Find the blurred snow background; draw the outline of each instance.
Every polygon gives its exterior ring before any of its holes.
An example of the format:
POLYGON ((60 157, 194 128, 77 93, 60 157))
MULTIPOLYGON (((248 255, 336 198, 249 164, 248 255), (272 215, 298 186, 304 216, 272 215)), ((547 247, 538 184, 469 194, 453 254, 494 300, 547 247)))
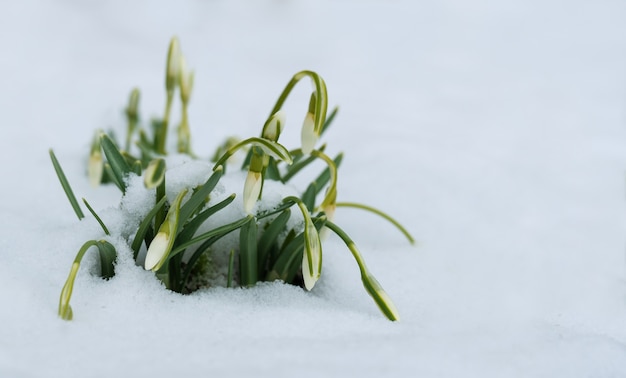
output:
MULTIPOLYGON (((0 107, 4 121, 0 150, 0 215, 0 377, 158 376, 341 376, 358 374, 367 376, 614 377, 626 375, 625 189, 626 137, 626 5, 620 1, 307 1, 37 1, 3 2, 0 13, 0 107), (336 220, 354 237, 371 269, 397 304, 402 319, 398 324, 386 321, 362 288, 356 266, 339 240, 331 239, 325 247, 323 279, 311 293, 275 283, 244 290, 211 290, 184 297, 164 291, 150 273, 123 263, 109 283, 90 276, 87 260, 78 278, 72 300, 76 320, 67 324, 56 317, 58 296, 76 251, 85 240, 102 236, 94 220, 77 221, 57 181, 46 150, 53 147, 77 193, 105 213, 120 200, 116 188, 90 189, 84 174, 84 159, 95 128, 123 128, 121 113, 132 86, 141 87, 143 116, 160 115, 164 101, 163 74, 167 44, 171 35, 178 35, 189 65, 197 71, 190 113, 195 152, 208 156, 227 135, 256 135, 280 91, 295 72, 312 68, 327 80, 331 105, 341 106, 339 117, 325 138, 331 153, 346 152, 340 175, 339 199, 370 203, 397 217, 420 240, 417 248, 409 247, 392 226, 355 210, 339 209, 336 220)), ((302 85, 288 104, 285 144, 295 145, 309 89, 302 85)))

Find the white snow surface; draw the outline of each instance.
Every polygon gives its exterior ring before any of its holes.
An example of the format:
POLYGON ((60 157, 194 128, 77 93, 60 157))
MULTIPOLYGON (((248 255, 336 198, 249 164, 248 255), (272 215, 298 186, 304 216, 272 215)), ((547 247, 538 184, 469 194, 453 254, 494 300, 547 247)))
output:
MULTIPOLYGON (((625 182, 626 154, 626 2, 612 0, 426 1, 116 1, 102 2, 25 0, 4 2, 0 14, 0 107, 4 121, 0 143, 0 377, 259 377, 368 376, 431 377, 626 377, 625 182), (79 222, 64 196, 49 159, 48 149, 53 147, 78 197, 85 197, 117 233, 131 227, 119 211, 120 192, 114 187, 90 188, 84 166, 94 128, 124 130, 122 110, 134 85, 143 91, 140 105, 144 120, 163 111, 166 45, 172 35, 178 35, 189 66, 197 72, 190 112, 193 149, 206 157, 229 135, 256 136, 281 90, 293 74, 305 68, 319 72, 327 82, 331 105, 342 107, 334 125, 323 138, 332 156, 342 150, 346 155, 339 174, 338 200, 368 203, 392 214, 415 235, 419 243, 413 248, 385 221, 358 210, 338 208, 335 219, 354 238, 370 268, 399 308, 400 322, 387 322, 363 289, 355 262, 337 237, 325 241, 323 277, 311 292, 279 283, 264 283, 248 289, 209 289, 185 296, 166 291, 152 273, 132 264, 129 250, 119 249, 117 275, 108 282, 95 277, 96 255, 90 252, 83 261, 73 292, 74 321, 66 322, 57 317, 58 297, 75 255, 84 241, 104 236, 91 216, 79 222)), ((286 105, 287 124, 281 142, 296 147, 311 88, 302 83, 286 105)))

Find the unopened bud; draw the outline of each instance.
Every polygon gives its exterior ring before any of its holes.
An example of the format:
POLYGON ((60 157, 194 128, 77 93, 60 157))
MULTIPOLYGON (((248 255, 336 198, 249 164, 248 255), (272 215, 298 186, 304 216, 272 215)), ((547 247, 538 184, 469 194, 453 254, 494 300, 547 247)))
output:
POLYGON ((246 213, 250 214, 260 194, 262 186, 262 176, 260 172, 249 171, 244 185, 243 197, 243 201, 244 209, 246 213))

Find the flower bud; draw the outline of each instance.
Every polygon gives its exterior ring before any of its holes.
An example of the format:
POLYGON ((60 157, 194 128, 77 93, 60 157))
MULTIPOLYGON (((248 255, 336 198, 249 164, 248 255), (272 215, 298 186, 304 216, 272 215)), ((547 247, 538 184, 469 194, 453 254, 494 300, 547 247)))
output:
POLYGON ((285 114, 283 110, 279 110, 270 117, 264 126, 262 134, 263 138, 268 139, 272 141, 277 141, 281 133, 284 128, 285 122, 285 114))
POLYGON ((87 171, 88 175, 89 181, 92 187, 98 187, 102 180, 104 168, 103 158, 101 149, 100 138, 101 131, 98 130, 93 140, 88 161, 87 171))
POLYGON ((244 209, 246 213, 250 214, 260 194, 262 186, 262 177, 261 172, 248 171, 248 174, 244 185, 243 196, 243 201, 244 209))
POLYGON ((178 195, 172 204, 165 219, 156 235, 153 239, 148 249, 144 265, 146 270, 158 271, 168 259, 170 253, 175 240, 178 229, 178 223, 180 211, 180 206, 183 198, 188 191, 185 189, 178 195))
POLYGON ((174 92, 177 82, 178 74, 178 68, 180 52, 178 39, 177 37, 173 37, 170 42, 167 59, 166 76, 166 90, 169 92, 174 92))
POLYGON ((183 55, 181 53, 179 61, 179 79, 181 101, 186 105, 189 101, 190 96, 193 88, 194 78, 194 71, 188 71, 187 68, 186 61, 183 55))

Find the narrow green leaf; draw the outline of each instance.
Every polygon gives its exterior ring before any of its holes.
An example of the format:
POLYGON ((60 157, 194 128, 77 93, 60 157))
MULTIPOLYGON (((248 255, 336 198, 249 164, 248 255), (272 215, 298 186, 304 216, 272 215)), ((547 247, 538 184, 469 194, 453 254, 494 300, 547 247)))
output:
POLYGON ((100 225, 106 235, 110 235, 110 234, 107 228, 101 219, 97 214, 86 200, 85 198, 82 198, 83 201, 86 206, 90 212, 94 217, 100 225))
POLYGON ((239 220, 225 225, 211 230, 190 239, 172 250, 170 256, 173 256, 183 251, 187 248, 201 241, 209 239, 217 236, 221 237, 241 227, 248 221, 251 216, 249 216, 239 220))
POLYGON ((133 256, 135 260, 136 260, 143 241, 146 234, 151 227, 152 221, 158 211, 165 205, 166 201, 166 197, 163 197, 160 201, 156 203, 154 207, 151 210, 144 218, 140 224, 135 236, 131 245, 131 249, 133 250, 133 256))
POLYGON ((85 217, 81 209, 69 183, 55 155, 52 149, 50 149, 49 152, 55 171, 65 193, 71 205, 79 220, 85 217))
POLYGON ((248 216, 232 223, 220 227, 203 234, 195 238, 184 244, 171 253, 173 254, 178 253, 183 250, 201 240, 205 240, 196 250, 189 260, 184 270, 181 287, 184 287, 188 279, 190 274, 201 255, 209 250, 210 246, 218 240, 233 231, 243 226, 247 222, 249 221, 252 216, 248 216))
POLYGON ((227 288, 232 288, 235 257, 235 250, 231 249, 229 256, 228 272, 227 277, 227 288))
POLYGON ((197 231, 198 229, 209 217, 225 207, 233 201, 235 197, 235 194, 233 194, 217 204, 201 212, 185 225, 178 235, 174 247, 175 248, 191 239, 197 231))
MULTIPOLYGON (((123 194, 124 192, 124 186, 123 182, 120 182, 113 171, 110 164, 109 163, 105 163, 104 165, 104 169, 105 177, 115 184, 120 190, 123 194)), ((107 181, 103 179, 103 183, 107 181)))
POLYGON ((335 107, 330 114, 326 119, 322 128, 321 134, 322 132, 322 134, 327 130, 334 120, 338 112, 339 108, 337 107, 335 107))
POLYGON ((223 173, 223 168, 219 166, 207 180, 191 197, 180 209, 180 214, 179 231, 188 220, 199 208, 205 204, 208 197, 219 181, 223 173))
POLYGON ((316 183, 315 181, 310 184, 302 195, 302 201, 310 212, 314 211, 315 207, 315 201, 317 192, 318 192, 316 183))
POLYGON ((240 282, 242 286, 251 286, 256 284, 258 280, 257 234, 257 227, 258 227, 254 218, 249 218, 251 219, 240 228, 240 251, 239 255, 240 259, 240 282))
POLYGON ((113 173, 118 183, 122 184, 121 190, 125 193, 126 187, 126 183, 125 179, 127 175, 131 172, 131 170, 126 160, 119 150, 110 138, 105 134, 101 134, 101 140, 102 148, 105 155, 113 173))
POLYGON ((286 283, 291 283, 297 272, 300 267, 304 250, 304 234, 300 233, 288 242, 283 248, 266 277, 266 281, 281 280, 286 283))
POLYGON ((291 215, 291 210, 287 209, 274 219, 271 221, 259 240, 257 249, 258 255, 258 266, 259 270, 258 277, 264 277, 264 271, 268 265, 268 258, 269 258, 271 249, 278 244, 278 237, 285 228, 291 215))
POLYGON ((117 256, 117 254, 114 246, 108 242, 100 241, 96 246, 98 247, 101 267, 101 277, 105 279, 111 279, 115 274, 114 267, 117 256))

